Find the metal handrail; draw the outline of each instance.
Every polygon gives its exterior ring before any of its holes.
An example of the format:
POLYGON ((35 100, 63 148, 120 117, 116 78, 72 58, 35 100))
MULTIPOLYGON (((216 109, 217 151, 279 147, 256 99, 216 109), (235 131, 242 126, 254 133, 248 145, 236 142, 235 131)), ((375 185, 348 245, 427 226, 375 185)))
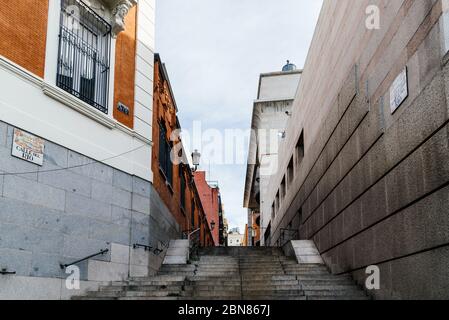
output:
POLYGON ((197 228, 197 229, 188 234, 188 240, 190 240, 190 237, 194 234, 201 230, 201 228, 197 228))
POLYGON ((133 246, 134 249, 141 248, 143 248, 146 252, 147 250, 150 251, 154 248, 148 245, 145 245, 137 243, 136 242, 133 246))
POLYGON ((7 269, 1 269, 0 272, 1 275, 14 275, 17 273, 14 271, 7 271, 7 269))
POLYGON ((164 251, 164 249, 162 249, 154 248, 152 246, 140 244, 137 243, 133 245, 134 250, 135 249, 140 248, 144 248, 145 251, 147 251, 151 252, 153 248, 153 253, 156 255, 158 255, 164 251))
POLYGON ((63 269, 67 268, 69 266, 77 264, 84 261, 100 255, 104 255, 105 253, 109 252, 109 249, 105 249, 95 254, 93 254, 84 258, 73 262, 68 264, 60 264, 60 268, 63 269))

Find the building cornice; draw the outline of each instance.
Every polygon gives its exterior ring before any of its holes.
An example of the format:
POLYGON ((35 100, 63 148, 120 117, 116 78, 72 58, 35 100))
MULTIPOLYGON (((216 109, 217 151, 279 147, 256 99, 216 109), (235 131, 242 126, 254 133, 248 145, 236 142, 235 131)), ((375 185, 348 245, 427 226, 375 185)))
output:
POLYGON ((139 134, 135 131, 125 126, 116 120, 98 111, 91 106, 73 96, 61 89, 48 83, 43 79, 33 74, 27 70, 2 56, 0 56, 0 68, 12 73, 35 86, 39 87, 43 92, 46 95, 77 111, 104 126, 110 129, 116 129, 136 138, 145 143, 152 146, 153 144, 152 140, 145 137, 139 134))

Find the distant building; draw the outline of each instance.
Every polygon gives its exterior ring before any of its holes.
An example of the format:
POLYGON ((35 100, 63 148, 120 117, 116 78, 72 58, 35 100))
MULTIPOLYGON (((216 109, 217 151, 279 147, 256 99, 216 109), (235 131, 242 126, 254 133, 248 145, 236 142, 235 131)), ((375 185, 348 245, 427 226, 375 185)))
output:
POLYGON ((254 213, 248 218, 253 220, 252 221, 252 227, 247 224, 245 226, 245 234, 244 232, 245 237, 244 246, 260 246, 260 234, 261 236, 260 227, 260 214, 258 213, 254 213))
POLYGON ((295 65, 288 61, 281 72, 264 73, 260 75, 257 99, 254 103, 251 128, 256 134, 251 136, 249 148, 248 161, 244 194, 244 207, 248 208, 248 242, 249 246, 260 244, 262 235, 269 241, 271 225, 271 202, 267 208, 269 202, 267 198, 268 183, 273 171, 277 169, 278 155, 277 144, 273 145, 272 136, 278 136, 278 143, 285 138, 285 132, 288 122, 292 115, 292 107, 302 75, 302 70, 297 70, 295 65), (252 233, 255 228, 257 233, 252 233))
POLYGON ((217 246, 224 245, 224 238, 222 232, 224 227, 223 222, 223 213, 221 197, 219 187, 217 182, 208 182, 206 179, 206 172, 202 171, 194 172, 194 180, 196 185, 198 189, 199 194, 206 216, 207 221, 210 227, 212 235, 214 245, 217 246))
POLYGON ((233 228, 228 234, 228 245, 229 247, 242 246, 244 245, 244 235, 240 233, 238 228, 233 228))

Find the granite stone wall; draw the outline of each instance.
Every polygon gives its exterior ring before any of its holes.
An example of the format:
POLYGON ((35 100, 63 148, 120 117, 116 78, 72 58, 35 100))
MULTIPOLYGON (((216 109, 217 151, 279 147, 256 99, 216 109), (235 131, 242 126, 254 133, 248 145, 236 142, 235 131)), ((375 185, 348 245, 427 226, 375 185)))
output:
MULTIPOLYGON (((60 269, 60 263, 69 263, 98 252, 104 249, 109 249, 108 253, 78 264, 81 272, 81 281, 96 282, 118 280, 131 276, 144 276, 155 273, 161 264, 165 251, 158 255, 139 249, 132 249, 135 243, 149 245, 164 250, 170 239, 177 239, 180 235, 180 228, 155 192, 151 183, 98 162, 48 141, 45 142, 45 152, 44 163, 41 167, 11 156, 11 150, 13 127, 0 121, 0 197, 0 267, 16 272, 16 276, 0 276, 0 297, 8 297, 12 292, 8 292, 7 288, 17 291, 35 282, 23 280, 29 277, 37 277, 51 281, 67 278, 65 271, 60 269), (20 283, 15 283, 13 279, 23 279, 20 283)), ((57 298, 58 294, 53 293, 50 297, 57 298)))
MULTIPOLYGON (((362 26, 366 1, 350 8, 352 1, 342 1, 338 7, 331 1, 326 1, 316 36, 309 56, 312 62, 317 52, 313 50, 327 43, 319 52, 321 66, 331 66, 333 61, 338 61, 338 66, 331 70, 317 70, 306 64, 301 86, 308 87, 317 82, 313 96, 303 89, 294 106, 303 124, 287 131, 288 147, 295 144, 300 131, 304 130, 306 148, 304 159, 295 169, 295 179, 287 189, 287 194, 272 228, 273 243, 280 238, 280 228, 286 228, 296 217, 300 217, 300 238, 314 240, 325 262, 335 274, 352 274, 362 286, 367 278, 366 267, 376 264, 380 269, 380 289, 368 292, 377 299, 449 299, 449 124, 448 120, 449 67, 447 55, 443 50, 441 41, 447 35, 442 28, 443 8, 440 1, 410 1, 394 0, 381 7, 382 29, 371 32, 362 26), (409 96, 393 114, 390 109, 390 87, 395 77, 407 67, 409 96), (351 19, 329 24, 333 17, 340 17, 344 14, 351 19), (340 33, 326 33, 331 27, 340 33), (334 80, 326 82, 331 71, 334 80), (336 91, 325 87, 329 82, 336 91)), ((292 152, 281 149, 288 156, 280 162, 286 165, 292 152)), ((283 170, 269 184, 282 179, 283 170)))

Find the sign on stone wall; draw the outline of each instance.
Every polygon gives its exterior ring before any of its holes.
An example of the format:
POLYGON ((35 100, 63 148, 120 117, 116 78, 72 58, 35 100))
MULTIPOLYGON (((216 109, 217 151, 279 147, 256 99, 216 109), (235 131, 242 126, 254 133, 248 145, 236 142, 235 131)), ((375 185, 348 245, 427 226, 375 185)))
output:
POLYGON ((43 165, 44 149, 44 140, 38 137, 32 135, 22 130, 15 128, 14 131, 12 147, 12 156, 14 156, 24 160, 41 166, 43 165))
POLYGON ((394 113, 407 98, 409 93, 408 90, 408 81, 407 68, 404 68, 403 70, 397 77, 393 83, 390 88, 390 103, 391 113, 394 113))

